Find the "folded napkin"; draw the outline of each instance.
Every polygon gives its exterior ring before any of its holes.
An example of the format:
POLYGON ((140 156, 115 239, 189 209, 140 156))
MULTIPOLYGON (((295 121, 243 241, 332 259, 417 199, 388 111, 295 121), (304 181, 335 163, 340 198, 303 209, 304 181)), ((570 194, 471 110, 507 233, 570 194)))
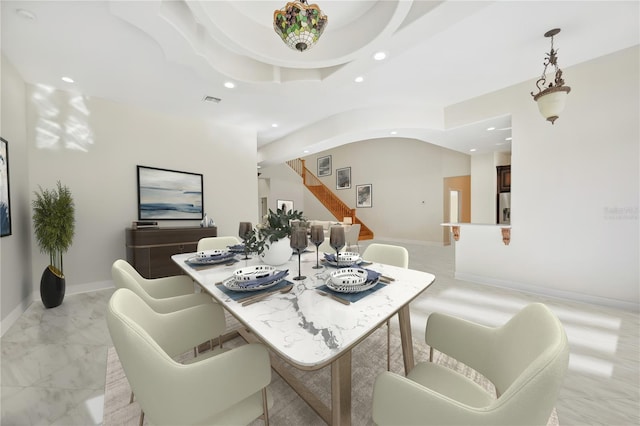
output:
POLYGON ((373 281, 378 279, 381 275, 379 272, 371 270, 365 268, 361 268, 364 269, 367 273, 367 278, 366 282, 369 283, 373 282, 373 281))
POLYGON ((265 277, 261 277, 253 280, 241 281, 236 281, 237 286, 241 288, 251 288, 263 286, 283 278, 288 274, 288 269, 283 271, 277 271, 273 274, 269 275, 265 277))

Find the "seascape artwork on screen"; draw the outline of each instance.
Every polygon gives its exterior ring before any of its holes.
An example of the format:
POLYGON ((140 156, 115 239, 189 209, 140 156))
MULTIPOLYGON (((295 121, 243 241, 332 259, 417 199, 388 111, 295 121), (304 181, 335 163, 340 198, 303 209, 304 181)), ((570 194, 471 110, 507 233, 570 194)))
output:
POLYGON ((138 167, 139 189, 139 219, 144 220, 154 219, 159 220, 173 220, 177 219, 190 220, 202 220, 203 213, 202 175, 154 168, 138 167))

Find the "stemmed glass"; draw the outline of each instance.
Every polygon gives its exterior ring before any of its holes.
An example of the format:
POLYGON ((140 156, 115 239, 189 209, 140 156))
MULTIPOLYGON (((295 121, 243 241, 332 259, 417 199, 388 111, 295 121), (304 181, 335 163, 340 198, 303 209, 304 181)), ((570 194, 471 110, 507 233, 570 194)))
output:
POLYGON ((345 234, 343 226, 333 226, 330 230, 330 245, 336 252, 336 265, 338 268, 340 267, 339 262, 339 250, 345 246, 345 234))
POLYGON ((317 262, 316 266, 313 266, 314 269, 319 269, 323 267, 319 265, 319 256, 318 258, 319 245, 323 243, 325 238, 324 234, 323 225, 312 225, 310 229, 310 240, 316 247, 316 254, 317 262))
POLYGON ((244 244, 244 249, 245 255, 244 260, 251 259, 248 255, 247 238, 252 229, 252 223, 250 222, 240 222, 239 227, 239 237, 243 240, 244 244))
POLYGON ((290 240, 290 247, 296 251, 298 255, 298 266, 299 272, 297 277, 293 278, 295 280, 304 280, 307 276, 301 276, 301 272, 300 259, 302 251, 307 247, 307 236, 305 227, 293 227, 290 240))

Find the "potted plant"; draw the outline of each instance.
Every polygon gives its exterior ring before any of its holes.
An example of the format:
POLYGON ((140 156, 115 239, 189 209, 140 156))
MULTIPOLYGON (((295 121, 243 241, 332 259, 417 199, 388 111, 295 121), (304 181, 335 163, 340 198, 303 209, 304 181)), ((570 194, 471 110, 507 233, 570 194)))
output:
POLYGON ((41 252, 49 254, 50 264, 43 272, 40 285, 41 298, 46 308, 50 308, 58 306, 62 303, 65 292, 65 279, 63 271, 63 253, 67 251, 71 244, 74 236, 74 227, 75 223, 73 198, 69 189, 58 181, 57 188, 50 190, 44 190, 39 186, 39 192, 34 192, 36 198, 32 201, 34 229, 36 240, 40 248, 41 252))
POLYGON ((257 225, 248 235, 246 242, 248 251, 258 253, 261 257, 263 262, 275 266, 280 265, 288 261, 292 254, 292 250, 290 246, 291 226, 291 220, 304 220, 303 213, 295 210, 291 210, 277 209, 275 213, 271 208, 268 213, 264 218, 263 222, 257 225))

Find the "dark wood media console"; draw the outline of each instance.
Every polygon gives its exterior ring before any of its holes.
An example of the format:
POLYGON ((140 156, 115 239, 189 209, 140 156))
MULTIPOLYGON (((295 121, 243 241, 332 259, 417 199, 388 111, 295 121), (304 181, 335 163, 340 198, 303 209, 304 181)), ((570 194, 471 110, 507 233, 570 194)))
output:
POLYGON ((125 228, 127 261, 145 278, 155 278, 183 274, 182 269, 175 264, 171 258, 171 255, 196 251, 198 241, 202 238, 217 236, 217 227, 202 228, 186 227, 174 228, 140 229, 125 228))

